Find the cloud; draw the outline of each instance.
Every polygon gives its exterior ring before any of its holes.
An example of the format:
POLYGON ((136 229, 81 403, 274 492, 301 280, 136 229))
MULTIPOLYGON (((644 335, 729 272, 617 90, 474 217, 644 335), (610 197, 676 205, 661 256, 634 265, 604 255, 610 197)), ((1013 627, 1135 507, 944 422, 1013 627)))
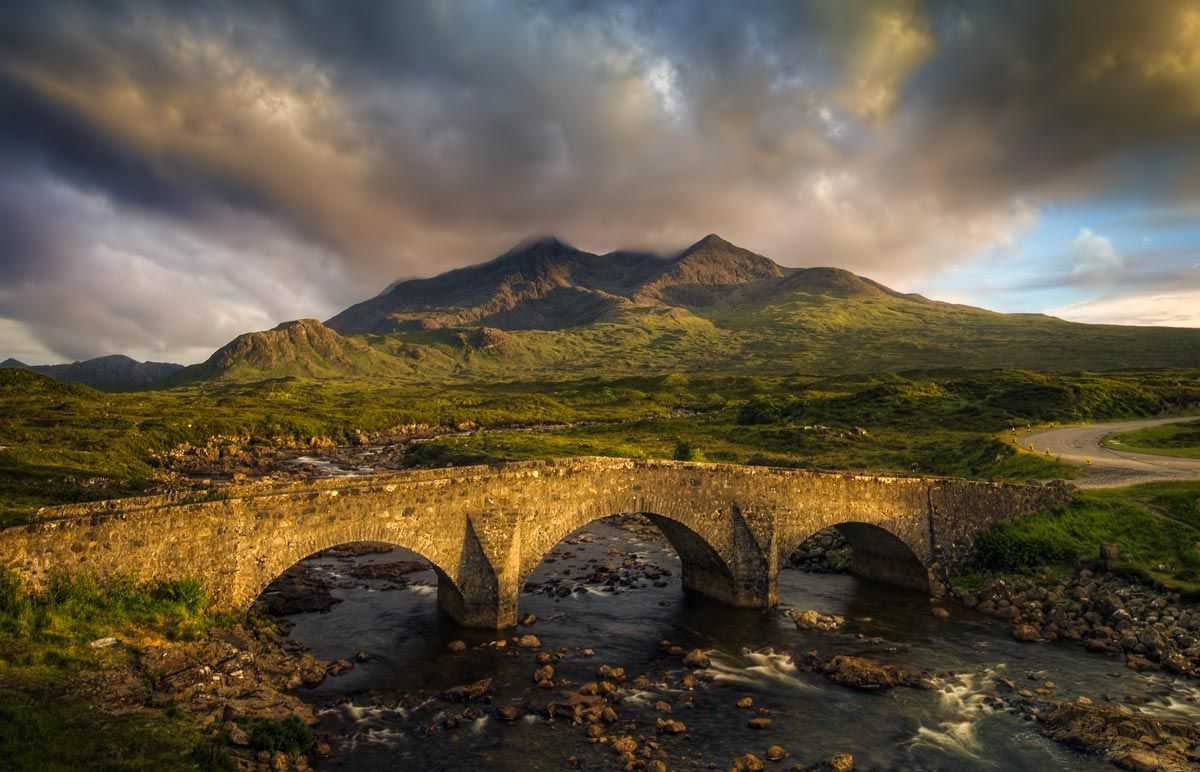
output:
POLYGON ((892 6, 884 5, 869 9, 858 39, 852 47, 844 84, 839 96, 851 111, 865 118, 877 120, 885 119, 893 113, 898 99, 898 92, 913 71, 930 57, 935 48, 935 42, 916 2, 892 6))
POLYGON ((239 333, 272 325, 279 319, 334 311, 338 304, 326 301, 320 287, 338 279, 329 256, 291 238, 268 221, 238 211, 210 212, 205 221, 189 225, 164 220, 147 213, 118 210, 102 195, 81 192, 60 183, 9 176, 0 181, 0 212, 19 213, 23 222, 41 225, 38 259, 19 266, 11 265, 0 290, 0 319, 10 320, 3 329, 6 356, 24 352, 38 361, 47 361, 46 350, 68 359, 84 359, 101 353, 122 352, 140 359, 199 361, 211 353, 215 341, 227 341, 239 333), (244 255, 255 254, 254 268, 248 271, 244 255))
MULTIPOLYGON (((1189 212, 1200 192, 1182 171, 1148 179, 1148 158, 1171 170, 1200 169, 1200 0, 1146 0, 1140 3, 853 0, 714 5, 684 0, 504 4, 419 2, 155 4, 127 0, 104 4, 26 4, 6 15, 0 40, 0 219, 13 225, 0 234, 0 311, 65 357, 125 350, 192 358, 247 328, 335 310, 403 275, 426 275, 493 256, 531 233, 554 232, 593 250, 632 245, 670 250, 712 231, 792 265, 835 264, 911 289, 972 254, 1001 255, 1028 232, 1045 203, 1099 196, 1138 196, 1164 211, 1189 212), (183 290, 212 293, 218 324, 178 307, 183 290), (168 288, 159 292, 114 278, 126 271, 168 288)), ((1076 282, 1121 268, 1099 234, 1079 232, 1076 282)), ((1141 269, 1127 254, 1123 270, 1141 269)))
POLYGON ((1052 315, 1068 320, 1087 323, 1187 327, 1200 327, 1200 290, 1184 290, 1184 291, 1134 295, 1102 299, 1068 306, 1047 312, 1052 315))
POLYGON ((1068 253, 1072 263, 1072 273, 1078 277, 1098 278, 1102 280, 1112 272, 1118 271, 1125 264, 1122 256, 1118 254, 1111 241, 1087 228, 1082 228, 1070 243, 1068 253))

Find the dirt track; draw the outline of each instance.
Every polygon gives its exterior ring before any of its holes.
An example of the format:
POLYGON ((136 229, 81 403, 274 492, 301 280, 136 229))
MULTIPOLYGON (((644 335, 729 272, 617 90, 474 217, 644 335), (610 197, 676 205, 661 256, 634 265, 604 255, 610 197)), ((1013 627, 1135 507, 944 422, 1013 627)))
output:
POLYGON ((1194 417, 1152 419, 1067 426, 1036 432, 1018 437, 1017 441, 1024 448, 1044 453, 1049 452, 1063 461, 1085 467, 1084 475, 1074 481, 1079 487, 1114 487, 1154 481, 1200 479, 1200 459, 1188 459, 1112 450, 1101 445, 1102 440, 1110 435, 1169 423, 1198 420, 1194 417))

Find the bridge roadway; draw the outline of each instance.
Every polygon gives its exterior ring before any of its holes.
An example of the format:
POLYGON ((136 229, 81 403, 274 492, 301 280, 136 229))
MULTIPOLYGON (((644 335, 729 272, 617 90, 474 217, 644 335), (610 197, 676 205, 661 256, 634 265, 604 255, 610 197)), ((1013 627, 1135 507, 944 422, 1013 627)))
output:
POLYGON ((42 587, 56 575, 130 575, 140 580, 199 578, 218 607, 244 610, 281 573, 305 557, 336 545, 359 541, 389 542, 420 554, 437 568, 440 606, 464 626, 502 628, 516 624, 519 589, 547 552, 570 533, 596 519, 619 513, 644 513, 659 526, 681 558, 684 589, 736 606, 769 607, 776 603, 779 564, 809 536, 826 527, 837 527, 853 547, 855 572, 867 578, 936 592, 942 579, 970 554, 975 534, 999 520, 1042 510, 1068 499, 1071 489, 1061 484, 1012 484, 937 478, 865 475, 718 464, 602 458, 568 459, 427 470, 286 485, 218 488, 207 494, 118 500, 45 509, 37 523, 0 530, 0 560, 32 588, 42 587))

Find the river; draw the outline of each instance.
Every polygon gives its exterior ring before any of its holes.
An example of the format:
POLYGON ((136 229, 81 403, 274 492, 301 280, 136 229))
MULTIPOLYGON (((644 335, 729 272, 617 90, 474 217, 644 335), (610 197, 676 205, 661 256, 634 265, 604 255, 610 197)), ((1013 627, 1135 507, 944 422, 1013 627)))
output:
POLYGON ((291 636, 322 658, 335 659, 366 652, 368 660, 304 694, 319 708, 320 732, 337 734, 333 756, 319 763, 318 769, 517 770, 565 769, 569 758, 582 769, 616 769, 620 759, 607 744, 591 742, 581 726, 546 718, 545 705, 595 678, 600 664, 624 667, 628 677, 610 734, 654 739, 671 769, 729 769, 734 758, 750 751, 763 758, 769 745, 780 745, 790 756, 767 769, 815 763, 835 752, 852 752, 860 769, 913 770, 1112 770, 1101 758, 1078 754, 1043 737, 1031 720, 988 705, 996 674, 1031 689, 1053 681, 1055 698, 1121 699, 1130 694, 1149 696, 1142 710, 1177 717, 1200 718, 1194 686, 1126 670, 1118 660, 1086 653, 1073 644, 1022 644, 1012 640, 1007 625, 955 606, 948 621, 934 617, 927 596, 840 575, 782 571, 779 587, 781 608, 768 612, 732 609, 685 596, 679 583, 679 560, 666 542, 600 520, 563 542, 536 571, 520 601, 520 614, 535 613, 537 622, 515 632, 537 634, 544 652, 559 653, 554 689, 541 689, 533 682, 534 652, 509 644, 503 649, 487 645, 497 634, 459 629, 437 612, 434 571, 410 573, 402 590, 388 580, 348 580, 347 571, 356 565, 414 558, 403 550, 352 557, 319 556, 305 561, 308 568, 330 578, 341 601, 328 612, 291 615, 291 636), (811 648, 824 653, 857 654, 934 674, 935 689, 896 688, 882 693, 855 692, 791 664, 811 648), (461 716, 466 706, 428 698, 444 689, 486 678, 492 679, 491 701, 461 716), (711 659, 692 690, 680 685, 684 664, 659 646, 662 640, 707 651, 711 659), (785 613, 788 607, 840 614, 848 620, 837 633, 799 630, 785 613), (606 563, 626 578, 626 586, 585 581, 606 563), (687 733, 656 735, 656 721, 663 717, 685 722, 687 733), (517 721, 500 720, 496 709, 510 704, 528 711, 517 721), (773 720, 769 729, 750 729, 748 719, 762 714, 773 720), (451 653, 447 644, 459 638, 469 644, 466 653, 451 653), (738 709, 737 700, 749 696, 755 708, 738 709))

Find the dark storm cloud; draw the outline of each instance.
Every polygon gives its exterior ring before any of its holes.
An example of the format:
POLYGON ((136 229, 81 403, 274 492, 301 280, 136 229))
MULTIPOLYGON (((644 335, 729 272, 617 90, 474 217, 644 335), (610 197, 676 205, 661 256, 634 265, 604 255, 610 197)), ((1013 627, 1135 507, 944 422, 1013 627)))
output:
POLYGON ((693 2, 311 3, 160 4, 127 2, 9 4, 0 29, 0 217, 14 224, 0 239, 0 314, 18 321, 55 353, 85 355, 120 348, 193 355, 238 331, 285 317, 326 314, 400 275, 427 274, 491 256, 527 234, 557 231, 587 247, 675 247, 711 231, 793 264, 837 264, 903 284, 971 254, 1018 240, 1046 200, 1133 195, 1185 210, 1200 194, 1180 179, 1147 182, 1142 158, 1171 156, 1171 169, 1200 168, 1200 3, 1195 0, 1039 2, 762 2, 744 6, 693 2), (164 303, 221 292, 218 322, 182 318, 164 303), (158 292, 126 287, 103 272, 129 270, 165 286, 158 292), (44 310, 73 293, 88 299, 56 321, 44 310))

